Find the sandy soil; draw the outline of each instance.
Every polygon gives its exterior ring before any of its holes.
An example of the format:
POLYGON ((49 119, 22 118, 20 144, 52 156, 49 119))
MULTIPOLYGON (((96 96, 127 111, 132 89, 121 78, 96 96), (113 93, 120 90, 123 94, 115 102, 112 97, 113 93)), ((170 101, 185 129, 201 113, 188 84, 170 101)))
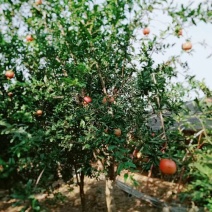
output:
MULTIPOLYGON (((61 182, 57 183, 61 185, 53 192, 56 194, 60 193, 66 196, 65 200, 62 202, 58 200, 57 196, 52 196, 54 195, 47 196, 47 194, 37 195, 36 198, 43 203, 42 204, 46 209, 42 211, 63 212, 81 212, 81 206, 79 194, 79 190, 78 186, 72 184, 70 185, 64 184, 61 182)), ((153 178, 149 178, 146 176, 139 173, 133 173, 134 178, 139 182, 139 186, 135 188, 137 190, 141 192, 166 202, 169 203, 177 202, 177 193, 178 185, 174 183, 165 181, 161 179, 153 178)), ((105 180, 103 179, 96 181, 95 179, 85 178, 85 191, 87 204, 86 206, 88 212, 106 212, 105 193, 105 180)), ((153 212, 161 211, 162 210, 152 206, 148 203, 142 200, 136 198, 128 194, 116 187, 115 190, 115 200, 117 208, 117 212, 134 212, 138 211, 153 212)), ((0 199, 0 212, 15 212, 20 211, 21 207, 12 207, 12 203, 16 200, 9 200, 8 196, 6 195, 0 199)), ((124 172, 121 175, 117 177, 118 180, 124 182, 123 176, 124 172)), ((133 185, 129 180, 125 183, 131 186, 133 185)), ((30 209, 27 211, 31 211, 30 209)))

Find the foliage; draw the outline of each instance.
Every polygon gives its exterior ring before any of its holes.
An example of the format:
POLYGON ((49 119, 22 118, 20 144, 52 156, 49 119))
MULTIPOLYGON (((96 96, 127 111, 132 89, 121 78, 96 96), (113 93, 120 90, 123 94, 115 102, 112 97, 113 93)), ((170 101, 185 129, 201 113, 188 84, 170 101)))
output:
MULTIPOLYGON (((201 100, 196 99, 193 103, 195 109, 190 110, 189 117, 194 116, 194 111, 196 116, 200 124, 200 130, 195 134, 189 138, 190 144, 188 147, 188 151, 191 156, 187 158, 190 159, 188 176, 190 181, 188 186, 181 196, 183 198, 187 197, 192 199, 195 203, 201 206, 205 206, 209 211, 212 209, 211 198, 212 192, 211 194, 212 188, 212 162, 211 164, 212 159, 211 154, 212 156, 212 130, 211 132, 212 115, 211 111, 212 107, 212 103, 209 101, 210 99, 205 98, 201 100)), ((191 128, 198 127, 193 125, 197 125, 197 121, 194 123, 190 123, 191 128)), ((196 85, 199 84, 199 86, 205 90, 202 83, 196 82, 196 85)))
POLYGON ((212 187, 211 170, 211 150, 208 150, 207 153, 200 152, 200 153, 195 155, 196 157, 196 162, 192 163, 191 166, 192 172, 191 176, 193 179, 189 187, 188 186, 190 196, 195 203, 205 206, 210 211, 212 208, 212 204, 211 199, 212 195, 211 193, 212 187))
POLYGON ((16 189, 15 187, 15 191, 11 196, 11 197, 16 199, 19 201, 17 201, 13 204, 14 206, 21 205, 25 205, 21 210, 21 211, 25 211, 29 208, 31 207, 33 211, 40 211, 41 207, 37 199, 32 195, 35 191, 34 191, 35 189, 31 180, 30 180, 25 184, 27 185, 19 185, 16 189))

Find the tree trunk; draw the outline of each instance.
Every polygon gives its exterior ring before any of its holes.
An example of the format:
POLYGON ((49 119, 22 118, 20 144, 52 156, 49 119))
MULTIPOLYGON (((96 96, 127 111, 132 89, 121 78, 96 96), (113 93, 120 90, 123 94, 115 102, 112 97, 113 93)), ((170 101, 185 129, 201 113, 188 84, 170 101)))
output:
POLYGON ((105 189, 106 199, 107 211, 110 212, 115 212, 117 211, 116 208, 114 196, 115 181, 115 177, 114 162, 112 162, 110 166, 108 168, 108 173, 106 177, 106 185, 105 189))
POLYGON ((80 180, 79 184, 80 192, 81 204, 82 208, 82 212, 85 212, 86 210, 86 203, 84 189, 84 174, 82 171, 80 174, 80 180))
POLYGON ((86 203, 84 189, 84 173, 82 172, 81 171, 78 175, 76 164, 74 167, 76 177, 77 183, 79 187, 80 196, 81 200, 81 204, 82 212, 86 212, 86 203))

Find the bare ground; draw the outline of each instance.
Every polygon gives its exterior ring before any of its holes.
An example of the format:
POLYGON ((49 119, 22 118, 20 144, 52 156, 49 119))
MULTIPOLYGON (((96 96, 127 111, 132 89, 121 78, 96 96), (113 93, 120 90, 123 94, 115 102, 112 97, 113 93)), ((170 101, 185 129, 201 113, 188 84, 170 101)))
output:
MULTIPOLYGON (((51 195, 49 196, 46 194, 37 195, 36 197, 42 204, 46 209, 42 211, 61 212, 81 212, 81 204, 79 194, 79 190, 78 186, 74 185, 61 184, 59 188, 54 190, 55 195, 51 195), (65 199, 63 202, 57 201, 59 196, 55 194, 61 194, 67 197, 65 199)), ((139 186, 133 188, 139 191, 148 195, 156 198, 167 203, 177 203, 177 192, 178 188, 181 189, 177 184, 160 179, 156 178, 149 178, 146 176, 139 173, 133 173, 134 178, 139 182, 139 186)), ((105 180, 103 179, 98 181, 85 177, 85 191, 87 204, 86 206, 88 212, 106 212, 105 193, 105 180)), ((148 203, 142 200, 136 198, 128 194, 116 187, 115 190, 115 200, 117 208, 117 212, 137 212, 135 211, 154 212, 160 211, 162 210, 152 206, 148 203)), ((16 207, 11 207, 15 200, 9 199, 6 194, 0 201, 0 212, 16 212, 21 210, 22 206, 16 207)), ((117 177, 118 180, 124 182, 123 173, 117 177)), ((126 183, 131 186, 133 185, 128 179, 126 183)), ((31 211, 30 209, 27 211, 31 211)))

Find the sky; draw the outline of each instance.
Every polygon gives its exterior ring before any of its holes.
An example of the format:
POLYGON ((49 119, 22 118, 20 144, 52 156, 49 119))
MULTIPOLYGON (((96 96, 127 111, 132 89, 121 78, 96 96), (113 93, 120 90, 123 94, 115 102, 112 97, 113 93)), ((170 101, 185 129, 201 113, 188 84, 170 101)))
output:
MULTIPOLYGON (((172 55, 180 55, 183 62, 187 61, 190 69, 188 73, 191 75, 195 75, 197 80, 202 81, 203 79, 207 86, 212 90, 212 24, 206 24, 202 22, 198 22, 196 26, 188 26, 190 27, 185 26, 183 29, 183 35, 179 39, 175 36, 171 36, 165 41, 170 42, 175 42, 176 44, 171 50, 171 52, 167 52, 167 54, 163 55, 156 55, 154 59, 156 63, 160 63, 161 61, 165 61, 172 55), (183 52, 181 48, 182 44, 188 39, 192 42, 192 51, 189 53, 183 52), (205 48, 201 43, 206 43, 207 45, 205 48), (207 58, 210 54, 211 58, 207 58)), ((149 25, 151 32, 149 36, 150 39, 155 35, 159 34, 159 31, 167 26, 168 17, 158 13, 155 21, 151 21, 149 25)), ((192 7, 196 7, 199 3, 203 2, 203 0, 173 0, 173 4, 178 4, 179 6, 182 4, 187 5, 193 2, 192 7)), ((183 81, 183 77, 179 76, 178 81, 183 81)), ((96 3, 100 3, 105 0, 96 0, 96 3)), ((136 33, 142 34, 142 29, 136 33)), ((204 0, 206 2, 210 0, 204 0)), ((171 2, 171 0, 166 1, 171 2)), ((141 21, 146 21, 145 19, 141 21)))
MULTIPOLYGON (((192 26, 188 28, 183 29, 183 35, 179 38, 175 37, 171 37, 167 39, 167 42, 176 42, 175 46, 171 49, 171 52, 166 52, 168 53, 163 56, 164 55, 158 55, 154 58, 157 62, 161 62, 161 60, 165 60, 171 56, 169 55, 180 55, 182 61, 187 61, 188 63, 189 68, 190 68, 188 73, 191 75, 195 75, 197 79, 201 81, 204 80, 204 81, 208 87, 212 90, 212 34, 212 24, 206 24, 201 22, 196 26, 192 26), (191 41, 192 45, 192 51, 189 53, 182 51, 181 47, 184 42, 188 39, 191 41), (206 46, 202 44, 205 42, 206 46), (208 56, 211 55, 211 57, 208 56)), ((156 32, 158 29, 155 28, 156 24, 152 22, 152 27, 156 32)), ((183 78, 178 78, 179 81, 183 80, 183 78)), ((157 23, 157 27, 161 26, 159 25, 161 24, 157 23)), ((151 23, 150 26, 151 28, 151 23)))
MULTIPOLYGON (((192 26, 183 30, 183 34, 184 35, 179 38, 175 38, 171 37, 166 41, 175 42, 176 42, 176 44, 172 49, 172 55, 179 55, 180 53, 182 61, 187 61, 190 68, 189 74, 190 73, 191 75, 195 75, 198 80, 204 80, 207 86, 212 90, 212 39, 212 24, 206 24, 202 22, 197 24, 197 26, 192 26), (190 54, 182 51, 181 46, 188 38, 191 41, 192 45, 192 50, 190 54), (204 42, 207 46, 202 45, 204 42), (211 57, 208 58, 209 54, 211 57)), ((156 60, 160 60, 165 58, 164 57, 157 56, 156 60)), ((157 28, 161 25, 157 23, 157 28)), ((155 26, 153 22, 153 26, 155 30, 155 26)))
MULTIPOLYGON (((182 27, 183 32, 182 36, 178 37, 174 35, 168 37, 165 41, 165 43, 176 43, 174 47, 170 49, 167 53, 163 55, 158 54, 152 55, 156 63, 160 63, 167 60, 172 55, 180 55, 181 60, 188 63, 189 68, 188 75, 195 75, 197 80, 201 81, 203 80, 208 87, 212 90, 212 24, 207 24, 203 22, 199 22, 196 26, 194 25, 188 27, 186 25, 182 27), (190 40, 192 44, 192 51, 189 53, 183 51, 181 47, 186 40, 190 40), (207 44, 202 46, 202 43, 207 44), (207 56, 211 55, 211 57, 207 56)), ((166 28, 170 20, 168 16, 162 14, 162 13, 158 12, 154 18, 154 20, 150 22, 148 27, 150 28, 151 32, 149 36, 150 40, 154 35, 159 35, 160 31, 166 28)), ((187 4, 192 1, 194 3, 193 7, 199 4, 203 0, 174 0, 174 5, 175 3, 182 4, 187 4)), ((181 74, 175 81, 183 82, 184 78, 181 74)), ((203 93, 200 93, 200 97, 204 95, 203 93)), ((184 71, 179 68, 179 72, 184 71)), ((138 33, 142 34, 142 30, 138 33)))
MULTIPOLYGON (((160 54, 155 55, 154 59, 156 63, 160 63, 167 60, 171 55, 180 55, 183 61, 187 61, 190 68, 189 73, 191 75, 195 75, 197 80, 204 80, 207 86, 212 90, 212 55, 210 58, 206 58, 212 53, 212 24, 206 24, 201 22, 194 26, 183 26, 183 35, 179 39, 175 36, 169 36, 164 42, 177 43, 174 47, 164 55, 160 54), (191 41, 193 46, 191 53, 187 53, 182 51, 181 46, 188 38, 191 41), (206 43, 206 48, 200 43, 206 43)), ((161 30, 166 28, 169 17, 163 15, 158 12, 157 16, 149 23, 149 27, 151 31, 149 38, 150 39, 155 35, 159 34, 161 30)), ((190 2, 194 2, 194 7, 204 0, 173 0, 174 4, 177 3, 180 5, 181 3, 186 4, 190 2)), ((140 36, 142 36, 142 29, 139 29, 137 33, 140 36)), ((179 75, 178 81, 183 81, 183 77, 179 75)), ((96 3, 100 3, 106 0, 96 0, 96 3)), ((24 11, 27 13, 30 11, 24 11)), ((141 20, 147 22, 147 20, 141 20)), ((168 0, 166 1, 172 1, 168 0)))
POLYGON ((200 23, 202 24, 198 24, 198 26, 188 29, 188 33, 193 37, 191 37, 193 45, 193 55, 184 54, 182 55, 183 59, 187 60, 189 64, 190 68, 190 72, 195 75, 196 75, 196 78, 200 80, 205 79, 206 84, 206 86, 207 84, 212 91, 212 57, 208 58, 207 58, 211 53, 212 55, 212 24, 206 24, 200 23), (205 48, 199 43, 203 41, 207 44, 207 47, 205 48))

